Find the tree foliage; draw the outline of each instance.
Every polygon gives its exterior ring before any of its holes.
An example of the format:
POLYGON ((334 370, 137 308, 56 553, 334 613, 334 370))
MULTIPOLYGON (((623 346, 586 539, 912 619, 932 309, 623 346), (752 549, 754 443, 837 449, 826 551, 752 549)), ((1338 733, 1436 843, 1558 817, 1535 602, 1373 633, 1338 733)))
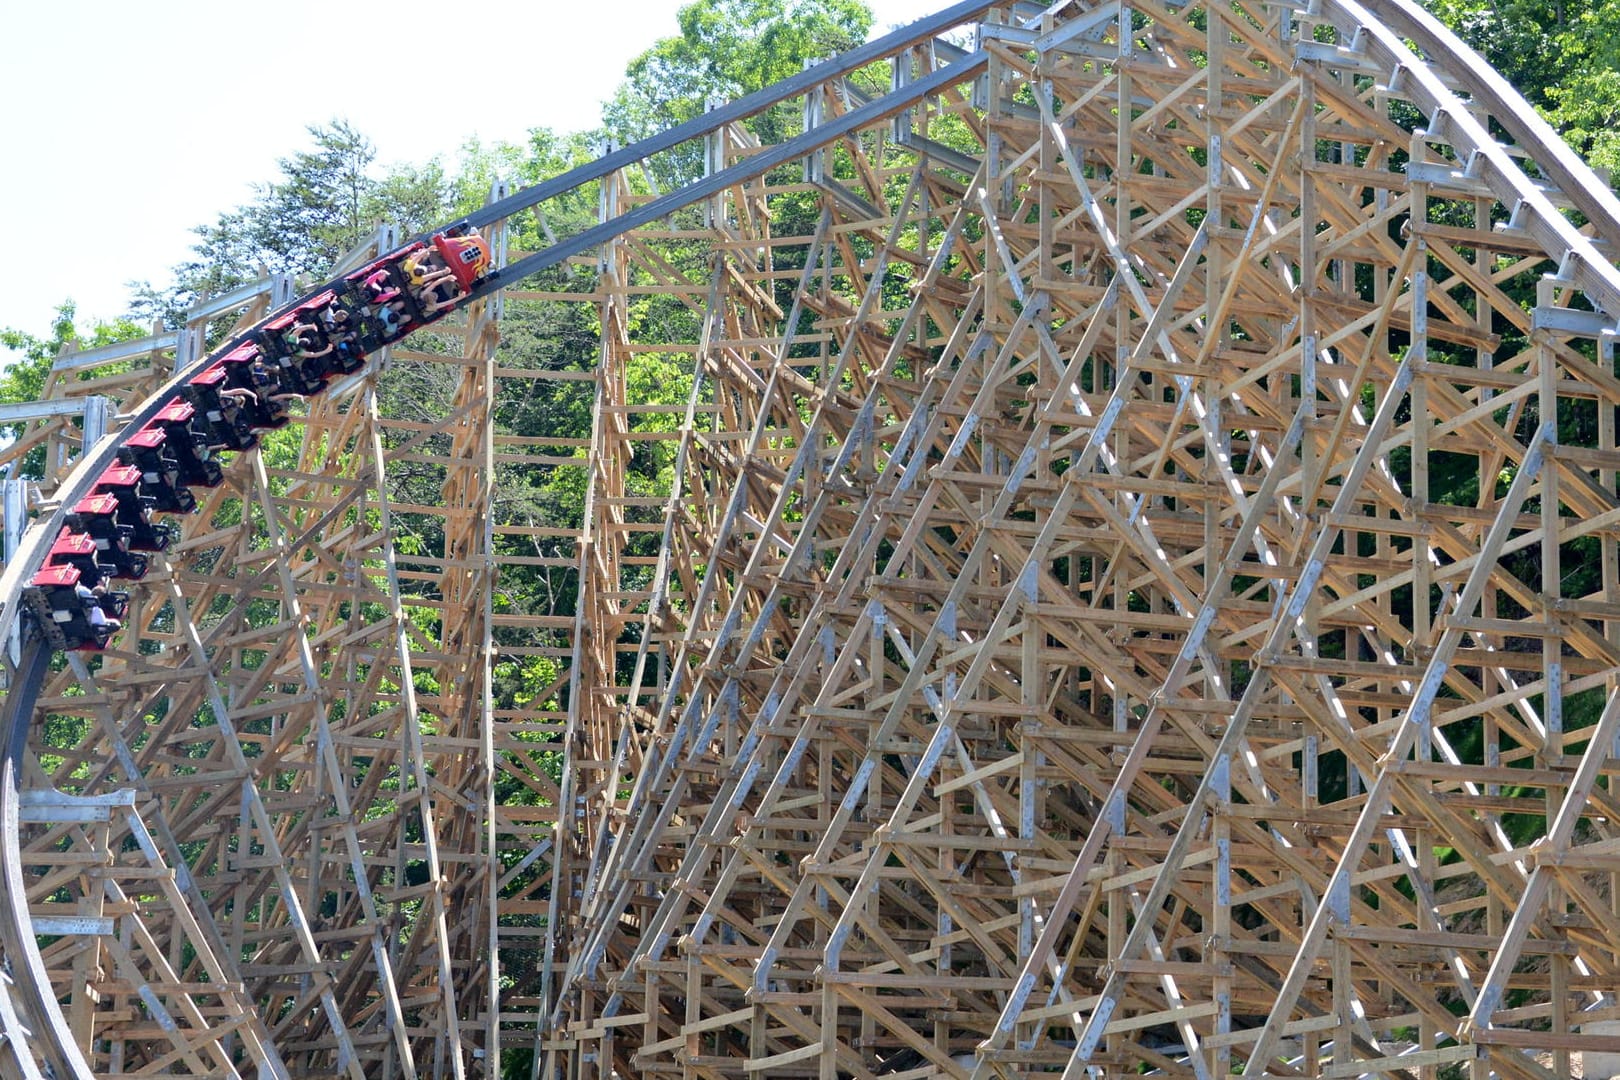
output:
POLYGON ((1546 90, 1548 117, 1575 149, 1597 168, 1620 171, 1620 2, 1609 1, 1597 3, 1560 27, 1554 37, 1563 66, 1546 90))
MULTIPOLYGON (((91 349, 142 336, 142 329, 130 321, 98 322, 82 330, 75 323, 76 308, 72 301, 65 301, 57 307, 49 336, 40 336, 12 328, 0 329, 0 346, 5 350, 4 367, 0 374, 0 403, 37 401, 43 398, 53 362, 71 344, 83 349, 91 349)), ((42 475, 43 455, 37 450, 24 457, 18 477, 37 479, 42 475)), ((22 434, 22 424, 0 425, 0 444, 8 443, 22 434)))
POLYGON ((184 312, 198 300, 252 280, 264 272, 319 275, 384 222, 396 223, 408 233, 422 230, 441 220, 456 188, 437 159, 421 166, 401 166, 379 176, 375 166, 376 152, 369 139, 342 119, 309 127, 312 147, 279 160, 280 177, 256 187, 255 200, 220 214, 214 222, 197 227, 192 258, 173 268, 173 279, 164 287, 135 282, 135 312, 175 327, 184 321, 184 312))
POLYGON ((338 119, 326 127, 313 126, 309 129, 316 146, 279 161, 282 179, 260 187, 258 200, 250 209, 249 242, 278 269, 292 272, 315 273, 326 270, 339 255, 356 245, 375 223, 370 214, 378 182, 369 174, 377 153, 369 140, 346 122, 338 119))
POLYGON ((9 402, 35 401, 41 399, 52 363, 66 345, 79 337, 74 324, 75 306, 71 301, 65 301, 57 308, 49 337, 42 337, 12 328, 0 329, 0 343, 9 353, 4 373, 0 377, 0 401, 9 402))
MULTIPOLYGON (((861 0, 697 0, 678 10, 679 36, 662 39, 628 64, 625 80, 604 109, 604 127, 620 143, 632 142, 703 114, 709 103, 728 101, 800 72, 809 60, 823 59, 862 43, 872 25, 872 12, 861 0)), ((797 120, 797 115, 768 113, 752 122, 763 138, 773 141, 782 137, 797 120)))
POLYGON ((1424 0, 1431 10, 1519 91, 1593 166, 1610 170, 1620 167, 1620 0, 1424 0))

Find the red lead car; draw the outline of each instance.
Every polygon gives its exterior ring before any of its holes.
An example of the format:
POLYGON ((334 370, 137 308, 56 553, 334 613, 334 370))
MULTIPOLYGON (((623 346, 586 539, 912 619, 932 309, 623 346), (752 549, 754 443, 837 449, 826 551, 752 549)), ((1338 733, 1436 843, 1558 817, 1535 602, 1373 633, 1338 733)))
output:
POLYGON ((433 245, 439 252, 463 291, 471 290, 476 283, 488 274, 490 254, 486 240, 476 233, 455 234, 452 230, 433 235, 433 245))

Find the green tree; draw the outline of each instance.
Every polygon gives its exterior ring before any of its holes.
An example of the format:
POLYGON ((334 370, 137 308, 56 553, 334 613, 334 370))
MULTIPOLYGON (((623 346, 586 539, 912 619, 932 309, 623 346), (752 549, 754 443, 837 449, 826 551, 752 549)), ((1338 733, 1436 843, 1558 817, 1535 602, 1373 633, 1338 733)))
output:
MULTIPOLYGON (((679 37, 664 38, 628 64, 625 80, 604 109, 603 122, 608 134, 624 145, 701 115, 710 100, 731 100, 798 73, 808 60, 826 58, 863 42, 872 24, 872 11, 860 0, 696 0, 678 10, 679 37)), ((793 130, 799 119, 796 109, 768 113, 752 122, 765 141, 776 141, 793 130)), ((688 177, 697 164, 695 150, 679 160, 688 177)))
POLYGON ((257 187, 254 201, 221 214, 213 223, 197 227, 193 257, 173 268, 173 280, 164 287, 132 282, 137 315, 158 318, 172 326, 183 322, 185 311, 199 299, 251 281, 265 271, 323 277, 336 259, 362 241, 382 221, 398 223, 409 233, 423 230, 445 219, 455 189, 438 160, 419 167, 402 166, 380 177, 373 168, 376 152, 368 139, 345 121, 335 119, 329 126, 311 125, 312 148, 279 160, 280 178, 257 187))
MULTIPOLYGON (((73 301, 65 301, 57 307, 49 336, 40 336, 11 328, 0 329, 0 346, 6 350, 3 369, 0 373, 0 403, 18 403, 42 400, 54 360, 69 343, 76 343, 80 348, 88 349, 140 337, 144 331, 128 319, 110 323, 99 322, 82 331, 74 324, 76 309, 73 301)), ((43 452, 37 449, 24 458, 18 476, 36 479, 42 476, 43 452)), ((9 444, 22 435, 23 424, 0 425, 0 444, 9 444)))
MULTIPOLYGON (((397 224, 406 236, 419 234, 444 223, 447 218, 455 216, 456 184, 446 171, 442 162, 435 158, 422 166, 398 165, 371 186, 361 206, 360 219, 362 225, 353 243, 362 239, 379 223, 397 224)), ((324 274, 326 266, 316 271, 324 274)))
POLYGON ((1545 116, 1591 165, 1612 170, 1620 166, 1620 0, 1424 0, 1427 6, 1545 116))
POLYGON ((1554 72, 1555 80, 1545 88, 1547 116, 1576 150, 1594 167, 1620 171, 1620 1, 1604 0, 1578 13, 1567 23, 1562 23, 1553 38, 1562 69, 1554 72))
POLYGON ((315 274, 325 271, 337 257, 357 244, 376 223, 366 216, 378 183, 369 173, 377 153, 368 139, 344 120, 335 120, 328 126, 312 126, 308 129, 315 143, 313 149, 279 160, 283 178, 259 189, 259 198, 249 211, 250 239, 273 267, 284 271, 315 274))
MULTIPOLYGON (((65 301, 57 307, 49 337, 42 337, 12 328, 0 329, 0 344, 11 354, 7 357, 4 373, 0 375, 0 403, 16 403, 40 400, 53 362, 64 347, 78 336, 74 324, 75 306, 72 301, 65 301)), ((4 427, 9 437, 15 437, 16 431, 4 427)))

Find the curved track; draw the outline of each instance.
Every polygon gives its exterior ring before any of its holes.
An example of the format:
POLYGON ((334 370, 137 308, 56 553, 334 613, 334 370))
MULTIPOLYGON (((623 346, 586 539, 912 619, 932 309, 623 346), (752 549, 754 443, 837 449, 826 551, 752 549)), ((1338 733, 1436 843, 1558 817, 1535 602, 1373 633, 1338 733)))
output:
MULTIPOLYGON (((755 1076, 1227 1075, 1557 1076, 1620 1046, 1620 959, 1612 753, 1620 743, 1620 323, 1620 205, 1510 89, 1422 12, 1398 0, 1318 0, 1309 7, 968 3, 528 192, 497 191, 478 216, 505 268, 460 310, 307 404, 300 432, 239 456, 134 593, 124 632, 107 653, 53 658, 24 627, 0 724, 5 740, 0 1075, 755 1076), (519 611, 499 584, 500 570, 553 576, 555 603, 519 611), (546 344, 587 324, 600 337, 591 371, 563 369, 546 344), (589 410, 588 446, 548 429, 546 417, 589 410), (554 235, 582 196, 600 202, 598 224, 554 235), (555 506, 578 497, 579 527, 557 525, 555 506), (934 40, 970 21, 972 45, 934 40)), ((60 416, 42 420, 18 446, 64 462, 0 583, 7 627, 65 512, 179 383, 154 340, 150 367, 119 356, 63 357, 57 393, 119 396, 125 426, 89 447, 60 416)), ((249 294, 200 312, 190 331, 236 342, 289 306, 249 294)))

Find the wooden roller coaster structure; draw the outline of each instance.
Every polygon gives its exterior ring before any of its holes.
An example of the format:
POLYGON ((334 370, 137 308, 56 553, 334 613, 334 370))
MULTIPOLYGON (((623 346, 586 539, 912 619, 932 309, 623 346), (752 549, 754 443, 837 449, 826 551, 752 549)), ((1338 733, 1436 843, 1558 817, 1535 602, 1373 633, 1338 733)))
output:
POLYGON ((1406 0, 964 4, 528 194, 497 191, 482 218, 504 285, 303 405, 300 434, 239 454, 132 592, 122 631, 105 652, 51 654, 21 615, 20 596, 72 500, 209 340, 264 322, 293 297, 276 279, 199 305, 185 330, 61 360, 7 460, 42 454, 46 479, 7 499, 6 668, 0 1075, 11 1077, 1029 1077, 1218 1076, 1567 1077, 1620 1051, 1620 379, 1613 353, 1620 313, 1620 204, 1497 76, 1406 0), (521 333, 570 303, 594 311, 595 367, 564 369, 521 333), (517 567, 553 576, 555 603, 520 610, 499 583, 517 567), (518 407, 589 414, 590 440, 511 423, 518 407), (547 200, 596 196, 600 225, 557 237, 547 200), (583 499, 583 519, 561 526, 535 500, 566 489, 583 499), (667 382, 646 395, 649 355, 667 382))

